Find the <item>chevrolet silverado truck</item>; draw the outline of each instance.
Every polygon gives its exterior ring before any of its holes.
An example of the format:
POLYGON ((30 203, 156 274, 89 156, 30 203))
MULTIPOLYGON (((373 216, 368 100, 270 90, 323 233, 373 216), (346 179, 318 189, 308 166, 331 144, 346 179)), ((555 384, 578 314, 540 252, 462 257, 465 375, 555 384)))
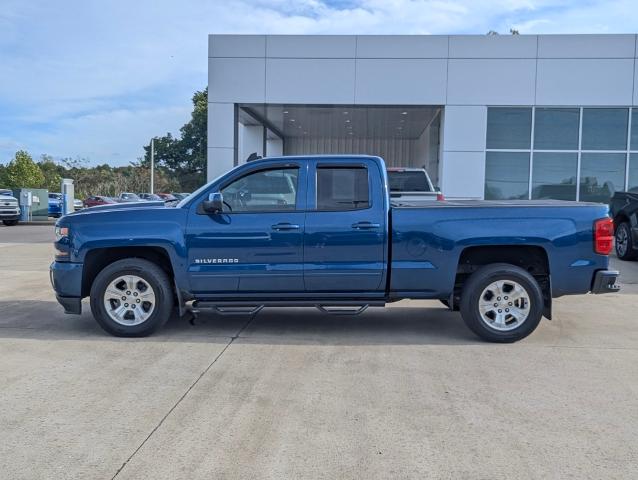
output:
POLYGON ((416 205, 391 203, 385 165, 381 158, 369 156, 272 157, 243 164, 194 192, 173 208, 166 208, 163 202, 126 203, 101 206, 63 216, 56 224, 55 259, 49 270, 58 301, 68 313, 81 314, 81 300, 89 296, 92 315, 107 332, 117 336, 147 336, 163 325, 176 308, 180 316, 209 309, 219 313, 257 313, 262 307, 311 306, 333 314, 359 313, 369 306, 380 306, 403 299, 439 299, 454 310, 459 309, 467 326, 483 339, 496 342, 514 342, 530 334, 544 316, 550 319, 552 298, 573 294, 616 292, 617 272, 608 270, 608 256, 613 246, 613 225, 606 205, 555 201, 442 201, 416 205))

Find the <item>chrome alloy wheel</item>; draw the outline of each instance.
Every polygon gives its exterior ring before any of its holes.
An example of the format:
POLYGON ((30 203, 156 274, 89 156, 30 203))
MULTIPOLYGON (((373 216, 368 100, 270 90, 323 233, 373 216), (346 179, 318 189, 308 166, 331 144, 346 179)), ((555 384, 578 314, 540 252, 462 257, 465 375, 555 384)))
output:
POLYGON ((516 282, 511 280, 499 280, 492 283, 485 288, 479 298, 479 310, 482 321, 489 327, 499 331, 510 331, 522 325, 528 317, 530 310, 530 296, 523 286, 516 282))
POLYGON ((626 255, 628 246, 628 232, 626 227, 625 229, 624 224, 617 229, 615 237, 616 246, 617 254, 622 257, 626 255))
POLYGON ((105 291, 103 300, 106 311, 110 318, 121 325, 130 326, 139 325, 148 319, 154 311, 156 300, 154 290, 147 281, 140 277, 135 275, 125 275, 116 278, 109 284, 105 291))

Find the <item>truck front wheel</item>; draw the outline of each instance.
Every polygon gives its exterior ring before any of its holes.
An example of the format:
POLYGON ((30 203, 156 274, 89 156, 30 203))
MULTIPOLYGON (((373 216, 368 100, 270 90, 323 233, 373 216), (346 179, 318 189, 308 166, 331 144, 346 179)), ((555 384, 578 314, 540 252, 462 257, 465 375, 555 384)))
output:
POLYGON ((19 220, 3 220, 4 225, 9 226, 14 226, 18 224, 19 220))
POLYGON ((515 342, 531 334, 539 324, 543 310, 543 297, 541 289, 534 277, 521 268, 510 264, 501 263, 484 266, 471 275, 463 287, 460 309, 463 320, 473 332, 486 341, 505 343, 515 342))
POLYGON ((149 335, 162 326, 169 318, 173 309, 173 294, 169 277, 159 266, 145 259, 129 258, 117 261, 107 266, 98 274, 93 283, 90 294, 90 302, 93 315, 102 328, 112 335, 124 337, 140 337, 149 335))

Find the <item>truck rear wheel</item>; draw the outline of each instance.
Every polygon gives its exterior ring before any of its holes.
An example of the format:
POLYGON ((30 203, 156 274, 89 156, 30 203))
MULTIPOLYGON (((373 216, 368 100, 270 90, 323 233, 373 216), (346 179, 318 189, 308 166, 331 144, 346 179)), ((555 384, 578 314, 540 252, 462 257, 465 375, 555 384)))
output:
POLYGON ((632 260, 637 257, 632 240, 632 235, 630 225, 628 222, 622 222, 617 227, 615 233, 615 247, 618 258, 625 260, 632 260))
POLYGON ((463 287, 460 309, 462 317, 468 327, 477 335, 486 341, 504 343, 514 342, 526 337, 534 331, 542 318, 543 306, 543 295, 540 287, 532 275, 521 268, 510 264, 500 263, 485 266, 472 274, 463 287))
POLYGON ((173 293, 169 277, 159 266, 145 259, 129 258, 114 262, 103 269, 94 280, 90 295, 91 310, 95 318, 103 329, 114 336, 129 337, 140 337, 150 335, 164 324, 169 318, 173 309, 173 293))

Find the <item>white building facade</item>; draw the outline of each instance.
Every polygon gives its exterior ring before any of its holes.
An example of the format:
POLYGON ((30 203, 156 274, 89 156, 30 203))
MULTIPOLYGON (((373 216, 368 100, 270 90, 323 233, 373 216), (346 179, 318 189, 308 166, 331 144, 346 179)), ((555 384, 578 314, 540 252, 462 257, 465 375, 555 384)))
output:
POLYGON ((638 97, 636 61, 637 35, 375 36, 209 35, 208 175, 209 181, 252 156, 355 153, 381 155, 389 166, 425 167, 447 197, 495 199, 529 199, 546 198, 606 202, 614 191, 638 188, 638 97))

